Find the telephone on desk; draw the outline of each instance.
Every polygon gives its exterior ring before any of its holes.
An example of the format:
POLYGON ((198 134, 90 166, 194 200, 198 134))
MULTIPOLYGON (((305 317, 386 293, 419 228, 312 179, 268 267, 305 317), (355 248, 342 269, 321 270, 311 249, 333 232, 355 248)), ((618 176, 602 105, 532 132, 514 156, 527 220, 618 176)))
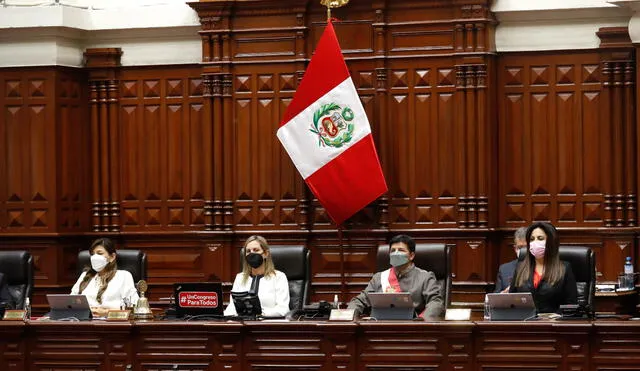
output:
POLYGON ((575 304, 566 304, 564 305, 560 305, 559 309, 560 309, 561 319, 575 319, 579 320, 582 319, 587 319, 591 318, 589 309, 583 305, 575 304))
POLYGON ((320 301, 319 303, 306 306, 305 305, 302 309, 292 310, 287 314, 286 318, 290 320, 328 320, 331 312, 332 307, 331 304, 325 301, 320 301))

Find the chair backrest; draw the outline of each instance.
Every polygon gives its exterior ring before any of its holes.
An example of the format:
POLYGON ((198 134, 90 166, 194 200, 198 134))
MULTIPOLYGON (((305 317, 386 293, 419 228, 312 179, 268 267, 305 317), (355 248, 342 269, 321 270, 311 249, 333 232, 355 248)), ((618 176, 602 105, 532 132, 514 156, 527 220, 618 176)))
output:
MULTIPOLYGON (((417 267, 434 273, 441 288, 441 294, 444 301, 445 309, 449 307, 451 298, 452 272, 451 246, 444 244, 416 244, 414 263, 417 267)), ((377 262, 377 271, 387 270, 390 266, 389 261, 389 245, 385 244, 378 247, 376 262, 377 262)))
MULTIPOLYGON (((309 303, 309 294, 311 282, 311 275, 310 252, 305 246, 297 245, 270 245, 269 247, 274 265, 276 269, 284 273, 287 277, 289 286, 290 298, 290 309, 302 309, 303 306, 309 303)), ((242 270, 242 261, 244 258, 244 247, 240 251, 240 262, 242 270)))
MULTIPOLYGON (((119 269, 129 271, 132 275, 135 284, 140 280, 147 280, 147 258, 146 254, 140 250, 119 249, 121 250, 117 250, 116 261, 119 269)), ((90 254, 88 250, 83 250, 78 253, 78 260, 77 269, 79 275, 87 267, 91 267, 90 258, 90 254)))
MULTIPOLYGON (((560 260, 568 262, 570 264, 576 281, 578 304, 585 306, 592 312, 595 308, 594 306, 595 302, 596 266, 594 251, 590 247, 561 245, 559 248, 559 256, 560 260)), ((521 261, 527 253, 527 247, 521 247, 519 255, 521 261)))
POLYGON ((576 280, 578 303, 587 306, 592 311, 594 310, 596 273, 595 254, 591 248, 582 246, 559 246, 559 256, 560 260, 567 261, 571 265, 574 276, 576 280))
POLYGON ((4 273, 8 285, 9 293, 14 301, 17 309, 23 309, 26 298, 32 298, 34 282, 34 267, 33 258, 28 251, 0 251, 0 272, 4 273))

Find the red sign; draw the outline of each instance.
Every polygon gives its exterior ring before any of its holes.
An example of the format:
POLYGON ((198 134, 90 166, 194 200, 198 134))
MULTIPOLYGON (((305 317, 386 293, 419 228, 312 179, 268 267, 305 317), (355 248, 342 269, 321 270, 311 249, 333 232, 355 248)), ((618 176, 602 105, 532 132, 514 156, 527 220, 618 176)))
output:
POLYGON ((218 297, 217 293, 213 292, 180 292, 178 298, 180 307, 185 308, 218 308, 218 297))

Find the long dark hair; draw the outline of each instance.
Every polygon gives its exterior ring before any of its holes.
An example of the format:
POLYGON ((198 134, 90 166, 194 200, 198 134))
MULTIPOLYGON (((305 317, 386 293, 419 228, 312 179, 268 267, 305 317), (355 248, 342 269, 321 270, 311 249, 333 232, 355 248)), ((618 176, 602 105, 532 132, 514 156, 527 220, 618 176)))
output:
MULTIPOLYGON (((100 287, 97 294, 97 302, 101 304, 102 302, 102 297, 109 283, 115 275, 117 270, 117 264, 115 259, 104 267, 104 271, 103 282, 100 287)), ((107 238, 100 238, 93 241, 89 250, 91 255, 93 255, 96 248, 102 246, 109 255, 116 253, 115 245, 111 239, 107 238)), ((90 266, 85 268, 86 273, 79 287, 79 293, 82 293, 92 279, 96 276, 97 272, 90 266)))
POLYGON ((518 265, 516 273, 515 284, 519 287, 523 286, 532 275, 535 269, 535 258, 529 250, 531 235, 534 230, 539 228, 543 230, 546 235, 546 240, 544 260, 544 272, 542 278, 550 285, 554 285, 561 280, 564 275, 564 266, 559 258, 559 241, 556 228, 552 224, 544 222, 535 222, 527 228, 526 234, 527 248, 527 253, 524 257, 523 261, 518 265))

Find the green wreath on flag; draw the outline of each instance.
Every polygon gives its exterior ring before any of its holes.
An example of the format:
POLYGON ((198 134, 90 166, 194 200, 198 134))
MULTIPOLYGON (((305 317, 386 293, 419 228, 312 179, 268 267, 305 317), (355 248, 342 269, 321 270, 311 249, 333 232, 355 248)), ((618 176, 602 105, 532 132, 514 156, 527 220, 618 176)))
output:
POLYGON ((310 131, 318 136, 318 146, 329 146, 339 148, 352 140, 355 125, 352 121, 354 118, 354 113, 349 107, 345 107, 340 113, 335 113, 329 117, 327 116, 334 111, 338 111, 342 108, 337 103, 329 103, 323 105, 314 112, 313 120, 313 124, 310 131), (320 126, 320 119, 327 120, 332 125, 331 128, 339 132, 335 135, 331 135, 324 127, 320 126), (342 121, 346 121, 346 124, 342 121))

